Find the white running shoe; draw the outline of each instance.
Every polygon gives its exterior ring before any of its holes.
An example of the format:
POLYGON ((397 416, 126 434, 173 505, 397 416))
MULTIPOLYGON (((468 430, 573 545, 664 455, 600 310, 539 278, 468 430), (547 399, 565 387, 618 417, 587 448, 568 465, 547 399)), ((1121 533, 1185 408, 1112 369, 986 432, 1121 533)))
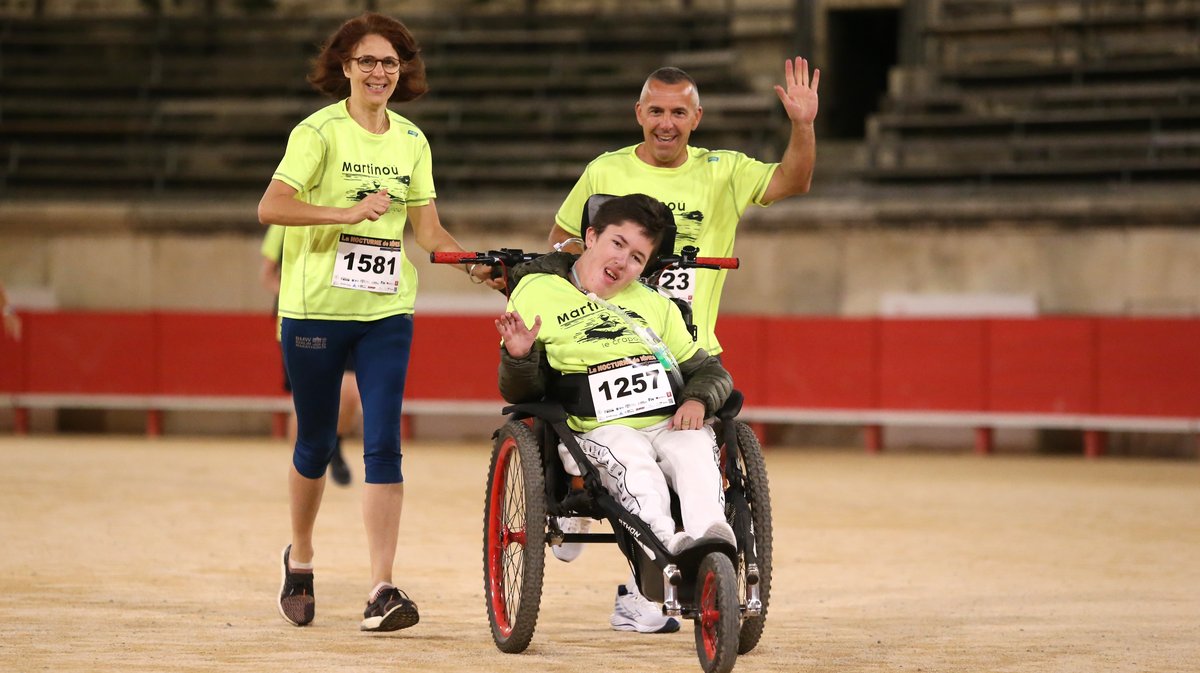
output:
POLYGON ((618 586, 614 606, 614 610, 610 618, 610 623, 613 630, 622 631, 635 631, 639 633, 672 633, 678 631, 680 627, 679 621, 674 618, 665 616, 660 605, 646 598, 635 589, 631 589, 623 584, 618 586))
MULTIPOLYGON (((557 522, 563 533, 587 533, 590 529, 592 519, 585 517, 556 517, 557 522)), ((551 547, 552 552, 557 559, 564 562, 570 562, 576 559, 582 553, 584 544, 579 542, 565 543, 551 547)))

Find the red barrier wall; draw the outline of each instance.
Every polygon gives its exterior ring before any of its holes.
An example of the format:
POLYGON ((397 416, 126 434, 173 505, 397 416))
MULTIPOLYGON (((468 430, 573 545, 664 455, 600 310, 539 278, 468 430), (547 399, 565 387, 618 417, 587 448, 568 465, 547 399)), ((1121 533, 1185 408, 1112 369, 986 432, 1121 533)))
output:
POLYGON ((1200 414, 1200 320, 1122 319, 1103 318, 1096 320, 1097 337, 1096 350, 1096 411, 1103 414, 1180 416, 1200 414))
POLYGON ((156 389, 156 341, 153 314, 143 313, 32 313, 24 315, 22 350, 25 361, 23 392, 42 393, 145 394, 156 389))
POLYGON ((987 336, 984 320, 885 320, 880 322, 880 352, 877 374, 880 407, 901 410, 944 410, 959 411, 988 409, 987 380, 987 336))
MULTIPOLYGON (((750 406, 813 409, 964 411, 1200 418, 1200 319, 1077 318, 925 320, 729 316, 717 325, 726 363, 750 406)), ((281 395, 280 362, 272 317, 254 314, 25 312, 23 341, 0 340, 0 392, 246 396, 281 395)), ((491 316, 417 316, 407 392, 410 399, 499 400, 495 387, 499 343, 491 316)))
POLYGON ((417 315, 414 322, 414 336, 406 385, 406 397, 427 399, 500 400, 497 384, 500 339, 494 323, 496 317, 483 315, 461 316, 431 315, 427 316, 417 315))
POLYGON ((764 344, 752 351, 762 362, 762 376, 748 381, 734 380, 739 388, 760 388, 762 402, 751 402, 773 407, 825 408, 842 409, 875 408, 879 403, 878 372, 879 358, 879 327, 877 321, 866 319, 811 319, 780 318, 760 321, 766 337, 764 344))
POLYGON ((244 314, 162 313, 155 315, 154 325, 157 348, 157 379, 156 392, 175 395, 220 395, 253 396, 284 394, 281 354, 274 337, 276 320, 268 315, 244 314))
POLYGON ((989 321, 988 353, 988 388, 989 410, 996 411, 1078 414, 1092 412, 1096 407, 1096 384, 1095 321, 1090 319, 1021 319, 989 321))
POLYGON ((24 342, 14 340, 10 338, 0 328, 0 393, 10 393, 24 390, 24 364, 25 358, 22 351, 24 342))

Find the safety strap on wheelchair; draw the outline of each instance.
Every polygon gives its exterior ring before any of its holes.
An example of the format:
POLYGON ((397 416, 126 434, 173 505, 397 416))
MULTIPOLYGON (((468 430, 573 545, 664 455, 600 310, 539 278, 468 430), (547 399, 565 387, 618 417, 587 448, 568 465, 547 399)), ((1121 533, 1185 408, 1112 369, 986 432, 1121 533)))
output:
POLYGON ((559 439, 563 443, 581 471, 585 486, 589 493, 598 494, 606 493, 596 469, 587 458, 579 444, 576 435, 567 424, 565 418, 550 421, 551 427, 559 439))
MULTIPOLYGON (((546 397, 560 403, 567 413, 578 418, 596 418, 596 412, 588 382, 588 374, 584 373, 561 374, 551 377, 548 383, 546 397)), ((628 417, 660 416, 673 414, 681 399, 682 389, 670 381, 676 405, 669 405, 632 414, 628 417)))
MULTIPOLYGON (((649 524, 623 507, 604 486, 596 466, 589 461, 580 446, 576 435, 567 425, 564 419, 556 419, 548 423, 578 465, 587 491, 595 504, 614 523, 614 534, 627 559, 633 559, 635 555, 635 547, 640 543, 656 551, 657 563, 663 564, 667 551, 662 542, 658 540, 649 524), (615 525, 619 521, 621 526, 615 525)), ((640 569, 631 560, 630 567, 640 583, 640 569)))

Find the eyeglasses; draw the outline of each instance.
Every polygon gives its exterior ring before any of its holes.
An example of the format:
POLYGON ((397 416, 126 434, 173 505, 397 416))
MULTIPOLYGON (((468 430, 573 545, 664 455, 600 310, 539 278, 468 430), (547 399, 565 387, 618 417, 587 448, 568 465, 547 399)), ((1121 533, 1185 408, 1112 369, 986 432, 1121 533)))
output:
POLYGON ((365 56, 361 57, 352 57, 348 60, 356 61, 360 70, 365 73, 369 73, 373 71, 377 64, 382 64, 384 72, 388 74, 393 74, 397 73, 401 65, 401 61, 395 58, 391 57, 380 59, 373 56, 365 56))

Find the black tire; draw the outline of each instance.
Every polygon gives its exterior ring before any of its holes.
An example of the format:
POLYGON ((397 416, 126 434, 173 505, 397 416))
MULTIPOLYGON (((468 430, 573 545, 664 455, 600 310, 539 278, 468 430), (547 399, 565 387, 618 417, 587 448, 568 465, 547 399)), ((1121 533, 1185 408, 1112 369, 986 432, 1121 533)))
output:
POLYGON ((497 648, 506 653, 524 652, 532 639, 538 616, 543 584, 546 526, 545 486, 539 445, 532 431, 520 421, 509 421, 498 432, 491 458, 485 503, 483 560, 485 601, 493 638, 497 648))
MULTIPOLYGON (((739 640, 738 654, 746 654, 756 647, 763 633, 769 602, 772 574, 772 518, 769 485, 761 445, 750 427, 743 422, 735 421, 739 446, 738 459, 746 479, 747 499, 750 505, 759 573, 760 596, 762 603, 762 614, 756 617, 746 617, 742 623, 739 640)), ((745 577, 746 573, 744 554, 738 553, 739 601, 744 604, 746 597, 745 577)))
POLYGON ((740 612, 738 592, 738 579, 731 560, 722 552, 713 552, 706 555, 701 562, 697 575, 695 591, 697 610, 694 629, 696 650, 701 666, 706 673, 728 673, 735 665, 738 652, 738 636, 740 628, 740 612))

